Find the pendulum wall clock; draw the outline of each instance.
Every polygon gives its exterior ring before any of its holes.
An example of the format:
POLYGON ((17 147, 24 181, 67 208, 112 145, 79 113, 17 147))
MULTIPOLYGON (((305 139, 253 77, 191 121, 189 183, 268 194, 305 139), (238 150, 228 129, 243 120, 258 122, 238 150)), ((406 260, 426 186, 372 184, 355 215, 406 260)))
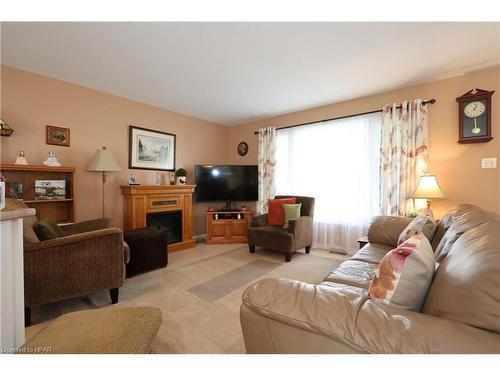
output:
POLYGON ((489 91, 478 89, 474 89, 455 99, 459 104, 459 143, 466 143, 487 142, 493 139, 491 131, 492 126, 491 122, 492 116, 491 117, 492 107, 491 98, 495 91, 489 91))

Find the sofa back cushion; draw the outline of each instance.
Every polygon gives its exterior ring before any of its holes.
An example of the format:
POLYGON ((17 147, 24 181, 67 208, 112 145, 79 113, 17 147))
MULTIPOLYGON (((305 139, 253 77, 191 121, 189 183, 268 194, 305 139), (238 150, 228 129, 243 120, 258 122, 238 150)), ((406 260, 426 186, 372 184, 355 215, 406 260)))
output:
POLYGON ((435 251, 446 232, 452 224, 453 223, 455 212, 456 214, 457 207, 453 208, 453 209, 446 213, 444 217, 440 220, 438 224, 431 242, 431 245, 434 251, 435 251))
POLYGON ((493 220, 470 229, 457 239, 451 250, 438 267, 423 308, 424 313, 449 319, 484 329, 500 333, 500 221, 493 220))
POLYGON ((461 204, 454 209, 451 218, 448 220, 451 224, 443 236, 435 250, 435 257, 437 262, 441 262, 447 255, 450 251, 453 245, 463 233, 470 229, 478 226, 488 221, 495 220, 499 218, 497 214, 483 210, 479 207, 469 204, 461 204))
POLYGON ((432 280, 434 269, 434 255, 429 241, 425 235, 420 233, 411 237, 395 249, 391 250, 384 256, 379 264, 374 277, 370 285, 368 293, 370 298, 386 304, 391 304, 404 309, 416 311, 420 311, 425 299, 427 292, 432 280))
POLYGON ((285 204, 295 204, 296 202, 295 196, 291 198, 277 199, 268 200, 268 225, 272 226, 276 226, 283 227, 285 223, 285 214, 283 206, 285 204))
POLYGON ((408 225, 401 233, 398 239, 398 246, 416 234, 421 233, 425 235, 430 242, 434 235, 436 228, 436 222, 433 215, 432 211, 428 210, 418 216, 408 224, 408 225))

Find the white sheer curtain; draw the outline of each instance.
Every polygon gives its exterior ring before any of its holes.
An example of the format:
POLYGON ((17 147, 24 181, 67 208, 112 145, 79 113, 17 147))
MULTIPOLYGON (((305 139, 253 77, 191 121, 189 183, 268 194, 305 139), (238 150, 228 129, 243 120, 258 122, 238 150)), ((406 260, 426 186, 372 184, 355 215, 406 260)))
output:
POLYGON ((382 117, 381 112, 280 130, 277 133, 277 157, 276 172, 277 194, 302 195, 316 197, 313 247, 318 248, 340 250, 351 253, 357 248, 356 240, 365 234, 371 218, 379 213, 379 179, 380 137, 382 117))

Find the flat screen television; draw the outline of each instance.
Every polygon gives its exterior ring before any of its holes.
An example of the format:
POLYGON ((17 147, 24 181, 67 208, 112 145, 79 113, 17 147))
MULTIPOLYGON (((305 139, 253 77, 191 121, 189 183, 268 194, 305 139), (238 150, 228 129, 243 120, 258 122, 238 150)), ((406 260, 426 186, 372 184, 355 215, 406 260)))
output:
POLYGON ((195 197, 197 202, 225 201, 258 201, 258 167, 255 165, 195 165, 195 182, 197 186, 195 192, 195 197))

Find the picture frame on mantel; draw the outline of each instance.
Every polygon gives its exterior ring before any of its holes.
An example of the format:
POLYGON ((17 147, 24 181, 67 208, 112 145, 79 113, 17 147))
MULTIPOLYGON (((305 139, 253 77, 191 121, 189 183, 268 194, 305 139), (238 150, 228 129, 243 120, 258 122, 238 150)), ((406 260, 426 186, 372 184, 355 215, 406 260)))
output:
POLYGON ((129 128, 129 169, 159 170, 162 171, 175 171, 176 139, 176 135, 174 134, 139 127, 130 125, 129 128))

